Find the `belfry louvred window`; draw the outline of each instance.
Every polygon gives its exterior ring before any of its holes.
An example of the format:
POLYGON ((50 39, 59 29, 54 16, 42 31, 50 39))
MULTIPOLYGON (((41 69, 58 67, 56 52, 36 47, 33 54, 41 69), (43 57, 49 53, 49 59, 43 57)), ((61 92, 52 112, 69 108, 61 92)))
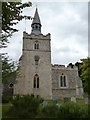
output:
POLYGON ((39 78, 38 74, 35 74, 34 79, 34 86, 32 87, 36 88, 39 88, 39 78))
POLYGON ((37 44, 35 42, 34 47, 34 49, 37 49, 37 44))
POLYGON ((39 49, 39 43, 37 42, 35 42, 34 47, 34 49, 39 49))

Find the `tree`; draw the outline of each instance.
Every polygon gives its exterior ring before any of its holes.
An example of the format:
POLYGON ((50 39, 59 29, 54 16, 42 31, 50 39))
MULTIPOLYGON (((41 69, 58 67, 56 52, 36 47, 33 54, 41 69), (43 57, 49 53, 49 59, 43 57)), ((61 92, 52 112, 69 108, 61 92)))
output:
POLYGON ((74 64, 70 63, 67 65, 70 66, 72 69, 74 66, 74 64))
POLYGON ((26 3, 16 2, 2 2, 2 40, 0 42, 0 47, 6 47, 6 45, 8 41, 8 39, 7 38, 11 36, 12 36, 13 33, 19 31, 17 29, 13 28, 13 25, 15 25, 20 21, 25 18, 29 19, 32 17, 28 16, 25 16, 21 14, 24 8, 29 7, 32 5, 31 2, 26 3))
POLYGON ((10 58, 6 56, 6 54, 2 55, 2 60, 1 58, 2 66, 2 77, 3 91, 2 102, 9 101, 9 96, 12 96, 13 94, 13 87, 15 83, 16 77, 18 70, 18 64, 17 63, 12 61, 13 60, 8 59, 10 58))
POLYGON ((1 59, 2 63, 2 83, 4 84, 8 84, 10 79, 12 79, 14 76, 14 79, 17 73, 17 70, 18 64, 16 64, 16 63, 11 61, 7 56, 3 55, 2 56, 2 61, 1 59))
POLYGON ((81 74, 81 65, 84 63, 80 62, 76 62, 75 65, 76 67, 77 65, 78 70, 79 78, 81 74))
POLYGON ((81 75, 80 75, 83 82, 84 90, 86 92, 90 95, 90 88, 89 90, 90 82, 90 58, 89 57, 85 59, 81 59, 82 63, 80 70, 81 68, 81 75))
MULTIPOLYGON (((3 47, 7 47, 8 39, 9 36, 10 38, 13 34, 13 33, 18 31, 17 29, 13 28, 13 24, 14 25, 18 24, 18 22, 25 18, 31 19, 30 18, 32 17, 28 16, 25 16, 21 14, 24 8, 29 7, 32 5, 31 2, 26 3, 16 2, 2 2, 2 4, 1 6, 1 1, 0 4, 0 9, 1 7, 2 6, 2 39, 0 41, 0 48, 3 47)), ((6 54, 2 55, 2 61, 1 59, 2 65, 2 80, 3 84, 7 84, 9 82, 10 78, 14 78, 12 77, 16 76, 15 62, 12 62, 9 58, 4 55, 6 54)), ((1 17, 1 9, 0 11, 0 19, 1 17)), ((1 20, 0 22, 1 24, 1 20)))

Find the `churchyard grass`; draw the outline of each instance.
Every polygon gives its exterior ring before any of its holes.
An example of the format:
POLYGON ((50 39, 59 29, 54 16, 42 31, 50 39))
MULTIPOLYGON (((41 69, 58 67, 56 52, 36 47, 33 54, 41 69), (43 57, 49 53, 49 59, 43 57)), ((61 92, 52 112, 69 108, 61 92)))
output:
POLYGON ((85 104, 84 99, 78 98, 76 99, 77 103, 84 104, 84 102, 85 104))
MULTIPOLYGON (((8 111, 8 110, 11 105, 11 103, 2 103, 4 104, 0 105, 0 110, 2 106, 3 115, 4 114, 8 111)), ((84 100, 83 99, 79 99, 78 97, 77 102, 78 104, 82 104, 85 105, 84 102, 84 100)), ((64 101, 60 99, 58 100, 57 101, 58 104, 63 104, 64 102, 64 101)), ((51 103, 52 105, 52 100, 46 100, 50 106, 51 103)))
MULTIPOLYGON (((9 109, 11 105, 11 103, 3 103, 2 106, 2 114, 3 118, 6 118, 6 114, 9 109)), ((84 103, 84 100, 82 99, 77 99, 77 104, 81 106, 82 106, 83 111, 84 109, 87 110, 88 105, 84 103)), ((41 117, 42 115, 42 107, 39 107, 38 113, 39 112, 37 116, 37 117, 41 117)), ((60 99, 56 101, 58 102, 57 103, 61 105, 65 104, 64 103, 64 101, 60 99)), ((47 100, 47 102, 49 106, 52 105, 52 100, 47 100)), ((70 102, 70 101, 71 100, 67 101, 70 102)), ((1 107, 1 106, 0 105, 0 107, 1 107)))
POLYGON ((2 115, 2 104, 0 104, 0 119, 2 115))
POLYGON ((9 109, 11 105, 11 103, 3 103, 2 106, 2 116, 4 117, 9 109))

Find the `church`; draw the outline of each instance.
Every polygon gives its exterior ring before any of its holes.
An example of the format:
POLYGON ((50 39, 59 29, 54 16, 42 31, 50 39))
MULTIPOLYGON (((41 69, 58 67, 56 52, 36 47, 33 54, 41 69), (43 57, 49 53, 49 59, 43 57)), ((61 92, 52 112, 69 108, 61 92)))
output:
POLYGON ((41 24, 40 18, 38 12, 38 10, 37 7, 34 16, 34 18, 31 25, 31 33, 29 34, 24 31, 23 34, 23 50, 22 55, 19 60, 19 65, 20 63, 19 69, 19 73, 17 76, 16 81, 14 85, 14 95, 19 94, 21 95, 30 94, 38 95, 45 99, 49 99, 56 98, 58 99, 66 97, 71 98, 71 97, 82 98, 83 96, 83 91, 82 82, 78 74, 78 68, 75 66, 73 66, 73 68, 70 66, 65 67, 65 65, 54 64, 54 66, 51 62, 51 34, 49 33, 45 35, 42 34, 41 29, 42 25, 41 24))

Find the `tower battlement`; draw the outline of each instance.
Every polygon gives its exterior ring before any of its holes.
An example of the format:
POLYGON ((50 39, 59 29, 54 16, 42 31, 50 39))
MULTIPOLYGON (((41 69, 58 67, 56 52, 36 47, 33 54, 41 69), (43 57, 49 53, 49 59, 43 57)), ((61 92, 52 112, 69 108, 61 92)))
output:
POLYGON ((37 38, 42 39, 42 38, 45 39, 50 39, 51 41, 50 37, 51 39, 51 34, 49 33, 45 35, 42 34, 38 35, 32 34, 28 34, 28 33, 24 31, 23 34, 23 38, 28 39, 39 39, 37 38))
POLYGON ((55 69, 60 69, 73 70, 78 70, 78 68, 74 65, 73 67, 69 66, 69 65, 65 67, 65 65, 54 64, 53 66, 52 64, 52 68, 55 69))

